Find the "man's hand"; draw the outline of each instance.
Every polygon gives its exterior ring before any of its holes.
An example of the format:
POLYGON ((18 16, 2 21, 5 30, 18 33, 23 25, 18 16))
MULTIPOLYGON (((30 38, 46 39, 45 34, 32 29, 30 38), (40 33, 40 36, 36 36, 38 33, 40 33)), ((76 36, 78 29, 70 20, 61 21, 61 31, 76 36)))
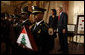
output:
POLYGON ((64 33, 66 33, 66 30, 64 29, 61 31, 64 33))

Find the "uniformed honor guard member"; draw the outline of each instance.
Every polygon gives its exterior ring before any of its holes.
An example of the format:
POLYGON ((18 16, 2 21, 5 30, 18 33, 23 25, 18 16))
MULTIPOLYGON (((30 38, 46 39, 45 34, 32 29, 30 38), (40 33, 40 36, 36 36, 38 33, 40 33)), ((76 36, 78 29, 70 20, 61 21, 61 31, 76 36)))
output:
POLYGON ((17 37, 19 34, 19 29, 21 28, 18 27, 19 23, 19 20, 20 16, 16 14, 14 14, 13 17, 14 21, 13 19, 13 26, 15 34, 16 40, 17 38, 17 37))
POLYGON ((31 13, 32 12, 28 11, 28 6, 27 6, 23 8, 21 8, 21 14, 20 14, 22 19, 24 19, 22 20, 27 22, 22 22, 22 26, 25 25, 26 25, 30 26, 31 24, 31 20, 30 22, 29 17, 31 13))
POLYGON ((32 6, 32 11, 33 9, 32 13, 34 16, 36 23, 35 21, 35 25, 34 23, 31 29, 31 31, 33 35, 35 41, 38 48, 38 53, 41 54, 48 54, 49 52, 49 40, 48 31, 48 27, 46 23, 45 23, 43 19, 44 11, 46 11, 46 9, 40 8, 36 6, 32 6))
MULTIPOLYGON (((31 20, 30 22, 29 17, 31 13, 32 12, 28 11, 28 6, 27 6, 23 8, 21 8, 21 12, 20 15, 21 17, 20 18, 21 20, 17 26, 18 28, 19 26, 19 33, 20 33, 24 25, 25 26, 30 26, 31 24, 31 20)), ((29 29, 29 28, 28 27, 28 29, 29 29)))
POLYGON ((9 14, 7 13, 3 13, 1 19, 2 17, 1 22, 1 38, 0 39, 2 43, 1 42, 1 47, 4 47, 6 48, 4 50, 6 51, 3 52, 3 49, 1 48, 2 50, 1 50, 3 53, 2 54, 8 54, 9 55, 9 44, 10 46, 9 41, 10 43, 9 38, 9 32, 8 32, 10 27, 8 19, 9 19, 9 14), (4 45, 3 46, 3 44, 4 44, 4 45))
MULTIPOLYGON (((30 20, 29 19, 31 13, 32 12, 28 11, 28 6, 27 6, 23 8, 21 8, 21 14, 20 12, 21 18, 24 20, 20 23, 22 24, 19 24, 20 29, 19 32, 20 30, 19 35, 22 30, 24 26, 25 27, 27 31, 27 34, 29 30, 29 26, 32 24, 30 20)), ((26 54, 24 55, 33 54, 33 52, 25 47, 24 45, 20 44, 19 46, 18 44, 17 50, 17 54, 21 54, 23 55, 26 54)))

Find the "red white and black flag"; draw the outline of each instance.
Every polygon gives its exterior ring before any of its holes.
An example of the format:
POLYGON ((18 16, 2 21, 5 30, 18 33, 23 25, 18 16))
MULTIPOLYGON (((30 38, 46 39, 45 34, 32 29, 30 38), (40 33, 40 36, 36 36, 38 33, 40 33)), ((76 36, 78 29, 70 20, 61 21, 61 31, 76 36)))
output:
POLYGON ((37 47, 32 35, 30 31, 27 33, 26 28, 25 30, 25 26, 22 30, 22 31, 17 40, 18 45, 19 44, 22 44, 23 45, 29 49, 36 51, 37 51, 37 47))

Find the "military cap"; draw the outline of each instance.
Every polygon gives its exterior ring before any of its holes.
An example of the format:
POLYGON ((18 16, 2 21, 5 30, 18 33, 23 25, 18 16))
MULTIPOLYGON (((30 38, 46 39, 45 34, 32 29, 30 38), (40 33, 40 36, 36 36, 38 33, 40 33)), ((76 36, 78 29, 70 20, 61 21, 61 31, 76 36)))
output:
POLYGON ((32 14, 41 13, 45 11, 47 10, 43 8, 39 8, 38 6, 32 6, 32 14))
POLYGON ((29 14, 32 12, 28 11, 28 6, 27 6, 23 8, 21 8, 21 14, 25 14, 23 13, 29 14))

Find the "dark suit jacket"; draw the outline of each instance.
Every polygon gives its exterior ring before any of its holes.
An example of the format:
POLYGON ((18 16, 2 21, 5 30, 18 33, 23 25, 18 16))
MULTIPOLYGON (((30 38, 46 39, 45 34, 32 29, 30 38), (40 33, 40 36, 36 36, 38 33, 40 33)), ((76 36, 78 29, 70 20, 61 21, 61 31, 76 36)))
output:
POLYGON ((53 18, 51 15, 49 18, 49 27, 52 27, 53 29, 57 29, 58 19, 58 17, 56 16, 53 18))
POLYGON ((63 29, 66 29, 67 32, 67 21, 68 17, 66 13, 62 12, 60 16, 60 20, 58 22, 58 32, 62 32, 63 29))

